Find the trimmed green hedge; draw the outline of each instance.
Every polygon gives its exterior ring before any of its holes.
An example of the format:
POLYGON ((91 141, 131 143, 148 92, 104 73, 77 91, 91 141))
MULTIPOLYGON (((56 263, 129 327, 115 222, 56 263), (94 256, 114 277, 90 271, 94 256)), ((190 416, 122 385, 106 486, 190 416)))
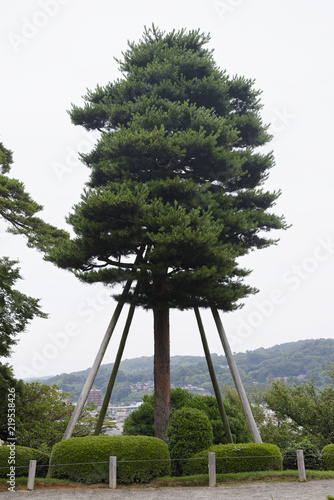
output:
POLYGON ((48 471, 49 455, 32 448, 20 446, 1 445, 0 448, 0 477, 6 478, 8 473, 12 471, 11 467, 15 467, 15 477, 28 477, 29 465, 30 460, 37 460, 36 477, 46 477, 48 471))
POLYGON ((197 409, 184 407, 178 410, 174 411, 171 418, 167 429, 166 436, 168 447, 172 461, 172 474, 175 476, 183 476, 183 468, 186 462, 181 458, 187 458, 202 450, 206 449, 213 444, 213 432, 211 424, 207 416, 204 412, 197 409))
POLYGON ((326 470, 334 470, 334 444, 329 444, 322 449, 323 463, 323 469, 326 470))
POLYGON ((101 436, 72 437, 53 446, 50 461, 50 478, 68 478, 75 481, 91 484, 109 481, 109 456, 117 456, 117 482, 122 483, 143 482, 149 482, 152 478, 166 475, 170 475, 170 458, 167 445, 161 440, 153 437, 143 436, 101 436))
POLYGON ((282 457, 279 449, 276 445, 268 444, 263 444, 248 443, 244 444, 227 444, 213 445, 208 449, 198 453, 193 456, 193 460, 188 461, 183 470, 184 475, 208 474, 208 452, 214 452, 216 455, 216 473, 230 473, 249 472, 269 470, 282 470, 282 457))

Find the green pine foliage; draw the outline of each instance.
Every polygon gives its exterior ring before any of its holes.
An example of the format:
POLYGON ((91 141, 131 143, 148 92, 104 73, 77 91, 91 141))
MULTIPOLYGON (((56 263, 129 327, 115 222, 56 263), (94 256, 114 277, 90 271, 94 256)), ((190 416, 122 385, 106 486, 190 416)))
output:
POLYGON ((24 235, 27 239, 28 246, 36 248, 42 251, 46 251, 49 246, 54 244, 61 239, 69 237, 67 233, 51 225, 46 223, 40 218, 35 215, 41 211, 43 207, 34 201, 26 191, 23 183, 18 180, 8 176, 13 160, 12 152, 4 147, 0 142, 0 218, 8 224, 8 232, 15 234, 24 235))
POLYGON ((273 155, 261 153, 260 148, 271 139, 260 117, 259 91, 253 88, 254 81, 239 77, 231 78, 217 67, 211 52, 205 47, 210 38, 197 30, 188 32, 182 30, 164 34, 152 25, 138 43, 131 43, 119 63, 122 78, 87 93, 83 107, 73 106, 70 114, 74 124, 101 131, 101 136, 94 149, 81 158, 91 171, 89 185, 67 219, 77 235, 74 239, 65 241, 50 253, 49 258, 62 268, 70 269, 85 282, 102 282, 111 286, 133 278, 138 284, 135 294, 132 289, 126 299, 146 308, 167 307, 184 309, 196 306, 233 310, 239 300, 255 290, 242 282, 248 271, 239 267, 236 259, 254 249, 268 246, 274 241, 265 237, 267 230, 285 228, 284 219, 269 212, 279 194, 266 192, 261 187, 273 163, 273 155))
MULTIPOLYGON (((43 208, 33 201, 29 194, 25 192, 23 184, 19 181, 8 177, 13 160, 11 151, 7 149, 0 142, 0 218, 8 224, 8 231, 18 234, 24 234, 28 239, 28 245, 32 246, 39 238, 39 248, 45 243, 46 234, 42 235, 46 225, 39 219, 34 214, 43 208)), ((18 261, 9 259, 8 257, 0 256, 0 357, 9 357, 13 345, 17 342, 16 336, 25 330, 26 326, 35 316, 46 317, 39 307, 39 300, 28 297, 14 288, 21 277, 19 268, 17 267, 18 261)), ((8 370, 1 365, 4 380, 9 376, 8 370)))
POLYGON ((280 451, 277 446, 269 444, 263 444, 248 443, 244 444, 228 444, 214 445, 207 449, 198 453, 193 456, 196 460, 189 460, 184 467, 183 473, 186 475, 207 474, 208 460, 208 452, 214 452, 216 455, 216 470, 218 474, 224 474, 231 473, 264 471, 269 470, 282 470, 282 457, 280 451))
POLYGON ((6 257, 2 257, 0 261, 0 337, 1 341, 0 346, 0 355, 4 357, 8 357, 11 351, 11 347, 16 344, 18 334, 24 331, 28 323, 36 316, 46 318, 47 316, 39 310, 39 300, 27 296, 14 288, 16 284, 21 278, 20 272, 17 266, 17 262, 6 257))
MULTIPOLYGON (((8 177, 13 160, 11 151, 7 149, 0 142, 0 217, 8 226, 8 232, 23 235, 27 238, 27 244, 45 252, 48 246, 53 244, 60 239, 67 237, 67 233, 47 224, 35 215, 43 208, 34 201, 25 190, 24 186, 19 180, 8 177)), ((5 357, 9 355, 11 346, 16 342, 14 337, 23 331, 28 323, 36 316, 47 317, 39 310, 39 301, 23 294, 14 289, 17 281, 21 279, 20 273, 17 267, 18 262, 7 257, 0 257, 0 355, 5 357)))
POLYGON ((170 475, 170 458, 167 445, 157 438, 144 436, 89 436, 78 438, 71 438, 57 443, 53 448, 50 459, 50 478, 68 478, 72 480, 89 484, 96 483, 107 483, 109 479, 109 456, 117 456, 117 483, 131 483, 135 482, 144 483, 148 482, 155 477, 170 475))

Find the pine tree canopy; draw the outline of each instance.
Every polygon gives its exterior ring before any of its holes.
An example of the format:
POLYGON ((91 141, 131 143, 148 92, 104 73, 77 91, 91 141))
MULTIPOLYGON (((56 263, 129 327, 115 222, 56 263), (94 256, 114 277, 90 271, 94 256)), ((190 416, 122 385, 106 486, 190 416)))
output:
MULTIPOLYGON (((67 240, 69 234, 46 223, 35 214, 42 210, 42 206, 35 202, 25 190, 23 183, 16 179, 8 177, 13 160, 11 151, 6 148, 0 142, 0 218, 8 224, 8 232, 24 235, 27 239, 28 246, 33 247, 45 252, 48 246, 53 245, 61 239, 67 240)), ((17 260, 11 260, 7 257, 0 257, 0 356, 8 357, 12 346, 16 344, 18 334, 24 331, 28 323, 36 316, 44 318, 48 317, 40 309, 39 300, 25 295, 14 288, 21 277, 17 260)), ((8 370, 0 364, 0 380, 3 376, 1 370, 8 370)))
POLYGON ((25 190, 23 183, 16 179, 11 178, 4 174, 9 173, 13 160, 11 151, 7 149, 0 142, 0 217, 8 223, 8 232, 15 234, 21 234, 27 237, 27 243, 29 247, 34 247, 44 252, 48 246, 54 244, 61 238, 67 239, 68 234, 45 222, 35 215, 44 208, 34 201, 29 194, 25 190))
POLYGON ((27 324, 36 316, 45 318, 48 316, 40 311, 39 300, 29 297, 13 288, 21 277, 19 269, 17 267, 17 261, 9 260, 6 256, 0 259, 0 357, 8 357, 12 346, 17 342, 16 336, 25 330, 27 324))
POLYGON ((231 78, 217 67, 211 51, 205 48, 210 38, 198 30, 191 31, 181 30, 165 34, 153 26, 145 31, 139 43, 130 43, 118 65, 123 76, 114 82, 87 93, 83 107, 73 106, 70 114, 74 124, 100 131, 101 136, 93 150, 81 158, 91 171, 90 179, 79 203, 75 205, 68 219, 76 235, 73 239, 64 240, 52 250, 47 258, 61 267, 73 271, 84 282, 101 282, 110 286, 130 280, 135 284, 128 295, 128 301, 149 308, 164 307, 185 309, 196 306, 217 308, 226 311, 236 309, 239 299, 257 291, 242 281, 250 272, 238 266, 238 258, 257 248, 264 248, 276 241, 265 236, 267 231, 286 228, 284 218, 269 212, 280 193, 263 191, 262 186, 274 161, 272 153, 264 154, 261 149, 271 138, 260 116, 259 91, 254 90, 254 82, 241 77, 231 78))

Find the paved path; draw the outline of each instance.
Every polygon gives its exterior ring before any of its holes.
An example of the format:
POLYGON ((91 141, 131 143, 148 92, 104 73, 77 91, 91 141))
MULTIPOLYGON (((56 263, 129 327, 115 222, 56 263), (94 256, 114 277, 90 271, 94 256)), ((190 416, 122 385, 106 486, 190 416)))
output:
POLYGON ((181 500, 219 500, 223 499, 230 500, 326 500, 327 494, 334 495, 334 479, 332 480, 311 481, 304 483, 282 483, 262 482, 233 486, 220 486, 216 488, 202 487, 188 487, 134 488, 122 488, 117 490, 99 489, 47 490, 43 490, 8 492, 0 492, 0 500, 36 500, 70 500, 74 499, 81 500, 166 500, 174 499, 181 500))

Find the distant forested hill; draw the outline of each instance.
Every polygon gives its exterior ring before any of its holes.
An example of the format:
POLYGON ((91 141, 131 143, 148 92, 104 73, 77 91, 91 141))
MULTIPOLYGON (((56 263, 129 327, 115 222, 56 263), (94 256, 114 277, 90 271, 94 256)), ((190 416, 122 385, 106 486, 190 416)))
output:
MULTIPOLYGON (((299 383, 303 380, 313 378, 319 387, 326 382, 326 376, 322 368, 330 363, 334 364, 334 339, 316 339, 287 343, 268 348, 262 348, 234 355, 241 377, 247 389, 254 388, 254 383, 262 385, 267 382, 268 378, 287 377, 292 381, 299 383)), ((213 392, 206 362, 205 356, 172 356, 171 361, 171 383, 175 386, 185 386, 190 384, 204 389, 213 392)), ((130 395, 132 385, 138 382, 145 383, 153 380, 153 357, 141 357, 122 361, 114 389, 114 398, 119 401, 127 399, 130 395)), ((44 383, 58 385, 63 391, 70 392, 75 399, 79 396, 90 369, 82 371, 59 375, 42 381, 44 383)), ((222 383, 233 383, 225 357, 212 353, 212 358, 218 381, 222 383)), ((105 392, 113 365, 107 364, 101 366, 94 382, 95 387, 105 392)))

